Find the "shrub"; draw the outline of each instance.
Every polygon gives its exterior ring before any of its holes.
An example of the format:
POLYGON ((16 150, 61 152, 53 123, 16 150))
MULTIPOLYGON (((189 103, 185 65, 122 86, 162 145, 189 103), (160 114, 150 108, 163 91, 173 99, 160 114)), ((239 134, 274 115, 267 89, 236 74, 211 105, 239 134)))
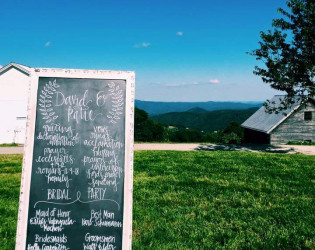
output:
POLYGON ((233 133, 224 134, 222 138, 222 142, 225 144, 239 144, 241 143, 241 139, 236 133, 232 132, 233 133))

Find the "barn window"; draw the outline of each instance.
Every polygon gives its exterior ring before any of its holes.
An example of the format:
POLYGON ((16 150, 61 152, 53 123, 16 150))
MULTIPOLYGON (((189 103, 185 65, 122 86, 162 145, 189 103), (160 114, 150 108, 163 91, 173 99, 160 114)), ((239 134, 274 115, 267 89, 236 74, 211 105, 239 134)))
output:
POLYGON ((308 112, 304 112, 304 120, 312 120, 312 112, 310 111, 306 111, 308 112))

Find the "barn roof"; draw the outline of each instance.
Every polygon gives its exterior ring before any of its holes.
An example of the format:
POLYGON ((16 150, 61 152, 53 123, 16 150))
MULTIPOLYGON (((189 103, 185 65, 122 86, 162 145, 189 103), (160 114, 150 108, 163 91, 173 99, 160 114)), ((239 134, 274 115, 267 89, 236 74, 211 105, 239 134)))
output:
POLYGON ((30 75, 31 68, 27 66, 20 64, 12 62, 10 63, 5 66, 1 68, 0 69, 0 75, 1 75, 8 71, 9 69, 14 68, 18 70, 27 75, 30 75))
MULTIPOLYGON (((278 113, 279 114, 273 113, 269 114, 271 113, 266 112, 266 108, 263 106, 258 110, 242 124, 242 127, 251 129, 266 133, 270 133, 287 118, 297 109, 299 108, 301 104, 297 95, 295 98, 295 103, 289 108, 278 113)), ((283 95, 276 95, 269 101, 274 102, 275 107, 280 106, 281 100, 283 100, 285 96, 283 95)))

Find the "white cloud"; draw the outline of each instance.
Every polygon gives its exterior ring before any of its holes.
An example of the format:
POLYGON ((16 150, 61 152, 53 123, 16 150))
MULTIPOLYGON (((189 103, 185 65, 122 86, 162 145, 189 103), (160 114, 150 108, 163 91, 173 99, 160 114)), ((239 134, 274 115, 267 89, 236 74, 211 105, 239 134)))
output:
POLYGON ((211 79, 210 78, 209 83, 217 84, 221 82, 217 79, 211 79))
POLYGON ((135 48, 145 48, 150 46, 152 44, 144 42, 143 43, 134 45, 135 48))
POLYGON ((183 36, 183 32, 179 31, 175 34, 178 36, 183 36))
POLYGON ((45 47, 49 47, 51 44, 51 42, 49 41, 45 43, 45 47))

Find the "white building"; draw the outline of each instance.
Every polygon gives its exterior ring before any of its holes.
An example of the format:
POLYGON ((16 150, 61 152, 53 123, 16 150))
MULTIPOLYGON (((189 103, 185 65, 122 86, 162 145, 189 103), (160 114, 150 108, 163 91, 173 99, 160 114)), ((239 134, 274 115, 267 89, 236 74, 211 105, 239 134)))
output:
POLYGON ((5 143, 16 143, 23 144, 25 138, 26 116, 29 86, 30 74, 31 68, 20 64, 15 63, 11 63, 1 68, 0 69, 0 118, 0 144, 5 143))

